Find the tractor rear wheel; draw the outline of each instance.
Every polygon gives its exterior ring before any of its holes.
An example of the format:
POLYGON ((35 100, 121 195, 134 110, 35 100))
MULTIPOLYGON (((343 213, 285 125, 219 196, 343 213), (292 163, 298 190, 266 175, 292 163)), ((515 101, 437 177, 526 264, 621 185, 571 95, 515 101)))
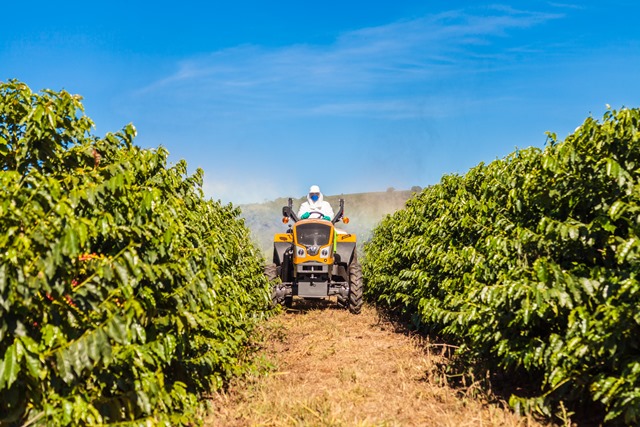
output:
POLYGON ((277 267, 275 263, 265 265, 264 269, 264 273, 271 287, 271 297, 273 305, 284 305, 285 301, 283 297, 278 297, 276 290, 278 285, 277 280, 279 276, 277 267))
POLYGON ((362 272, 360 264, 355 259, 349 267, 349 284, 348 307, 349 311, 354 314, 359 314, 363 304, 363 287, 362 272))

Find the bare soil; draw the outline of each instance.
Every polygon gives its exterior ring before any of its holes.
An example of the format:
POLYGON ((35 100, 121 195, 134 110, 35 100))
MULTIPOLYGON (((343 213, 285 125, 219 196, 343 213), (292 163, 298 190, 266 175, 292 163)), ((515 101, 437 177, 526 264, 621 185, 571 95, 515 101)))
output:
POLYGON ((533 418, 515 415, 503 402, 490 402, 485 393, 473 386, 463 389, 450 387, 439 366, 447 362, 440 349, 420 337, 398 332, 394 325, 380 317, 374 308, 365 306, 360 315, 352 315, 348 311, 336 308, 330 301, 313 302, 296 299, 292 310, 288 310, 268 321, 263 330, 263 348, 258 355, 262 369, 232 384, 227 391, 216 394, 212 399, 212 412, 205 421, 205 426, 407 426, 541 426, 533 418))

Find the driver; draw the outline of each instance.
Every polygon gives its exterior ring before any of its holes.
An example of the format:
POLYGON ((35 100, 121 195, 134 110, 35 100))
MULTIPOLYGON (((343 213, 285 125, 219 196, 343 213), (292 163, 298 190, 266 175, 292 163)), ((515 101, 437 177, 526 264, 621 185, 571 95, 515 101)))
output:
POLYGON ((307 219, 314 213, 315 213, 325 220, 331 220, 334 215, 333 209, 329 203, 323 200, 323 196, 318 185, 312 185, 309 190, 306 202, 302 203, 298 212, 298 217, 301 219, 307 219))

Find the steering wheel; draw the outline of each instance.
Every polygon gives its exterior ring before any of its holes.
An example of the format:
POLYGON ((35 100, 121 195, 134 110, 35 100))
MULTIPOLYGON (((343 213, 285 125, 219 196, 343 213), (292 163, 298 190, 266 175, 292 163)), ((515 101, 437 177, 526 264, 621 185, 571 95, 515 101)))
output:
POLYGON ((309 219, 322 219, 324 216, 325 215, 321 212, 317 211, 313 211, 309 213, 309 219))

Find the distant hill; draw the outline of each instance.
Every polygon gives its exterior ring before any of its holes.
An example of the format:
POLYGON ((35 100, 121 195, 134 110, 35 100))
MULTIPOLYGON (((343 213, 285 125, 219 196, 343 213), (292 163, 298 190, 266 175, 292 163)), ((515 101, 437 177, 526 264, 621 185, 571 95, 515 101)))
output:
MULTIPOLYGON (((331 203, 335 213, 339 208, 339 199, 345 199, 345 216, 349 218, 349 224, 338 222, 336 226, 356 235, 358 239, 358 247, 361 251, 363 243, 371 237, 372 230, 378 222, 386 216, 404 207, 406 202, 419 188, 415 187, 411 190, 390 190, 383 192, 360 193, 325 196, 325 200, 331 203)), ((287 230, 288 225, 282 223, 282 207, 287 205, 288 198, 280 198, 273 201, 256 204, 245 204, 239 206, 242 212, 241 216, 245 219, 245 223, 250 230, 255 241, 267 260, 271 260, 273 235, 287 230)), ((306 200, 306 197, 293 198, 293 207, 296 212, 300 205, 306 200)))

